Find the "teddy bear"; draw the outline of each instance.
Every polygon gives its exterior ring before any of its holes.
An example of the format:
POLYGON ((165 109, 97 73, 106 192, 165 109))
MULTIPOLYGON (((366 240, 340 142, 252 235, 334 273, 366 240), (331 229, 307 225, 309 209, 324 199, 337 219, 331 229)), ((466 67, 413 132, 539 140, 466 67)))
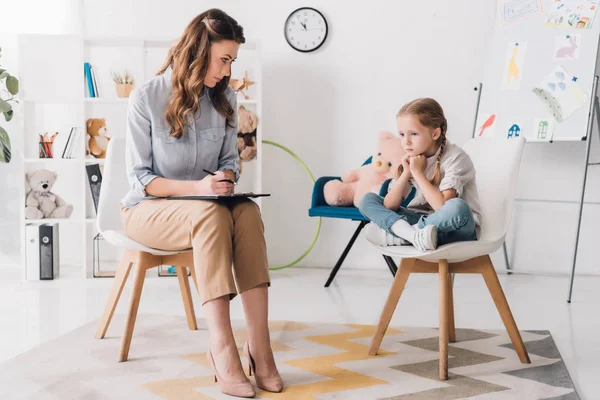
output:
POLYGON ((105 158, 106 152, 110 138, 106 135, 107 131, 105 119, 89 118, 86 123, 87 132, 90 137, 88 141, 88 145, 91 156, 92 155, 96 158, 105 158))
POLYGON ((239 166, 240 174, 242 171, 242 161, 249 161, 255 159, 257 155, 257 148, 256 137, 258 121, 258 117, 252 112, 248 110, 241 104, 238 109, 238 121, 237 144, 240 161, 239 166))
POLYGON ((25 214, 26 219, 61 218, 66 218, 70 217, 73 211, 73 206, 65 202, 62 198, 51 191, 52 188, 57 179, 57 173, 45 169, 26 172, 26 188, 27 192, 25 214))
POLYGON ((337 179, 329 181, 324 185, 324 195, 326 203, 332 206, 358 206, 363 195, 369 192, 379 193, 382 184, 388 179, 398 177, 398 172, 404 152, 402 148, 400 138, 389 132, 380 132, 377 151, 372 158, 372 162, 357 169, 352 170, 348 172, 342 177, 341 181, 337 179))

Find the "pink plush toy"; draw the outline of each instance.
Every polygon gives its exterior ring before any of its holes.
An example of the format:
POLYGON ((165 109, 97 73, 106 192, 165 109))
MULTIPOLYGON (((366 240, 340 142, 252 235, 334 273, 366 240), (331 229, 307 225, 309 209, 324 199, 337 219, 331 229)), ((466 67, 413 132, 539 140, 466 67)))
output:
POLYGON ((358 206, 363 195, 369 192, 379 193, 381 186, 386 179, 397 177, 398 169, 401 163, 401 159, 404 154, 401 144, 400 138, 389 132, 381 132, 379 136, 379 142, 377 151, 373 158, 371 163, 349 172, 342 177, 342 181, 334 180, 327 182, 324 187, 324 195, 326 203, 332 206, 358 206))

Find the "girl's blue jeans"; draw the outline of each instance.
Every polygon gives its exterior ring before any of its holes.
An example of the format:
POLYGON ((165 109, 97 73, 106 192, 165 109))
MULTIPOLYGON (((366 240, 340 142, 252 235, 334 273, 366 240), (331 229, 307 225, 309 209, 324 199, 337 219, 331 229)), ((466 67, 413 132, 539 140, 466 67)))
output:
POLYGON ((459 241, 466 241, 477 240, 476 231, 476 226, 472 211, 467 203, 463 200, 459 198, 454 198, 447 200, 441 208, 433 213, 428 215, 415 212, 402 207, 398 211, 389 210, 384 206, 382 197, 374 193, 368 193, 360 200, 359 209, 364 216, 391 234, 396 236, 390 229, 393 224, 402 218, 410 224, 422 228, 427 225, 436 225, 438 233, 438 246, 459 241))

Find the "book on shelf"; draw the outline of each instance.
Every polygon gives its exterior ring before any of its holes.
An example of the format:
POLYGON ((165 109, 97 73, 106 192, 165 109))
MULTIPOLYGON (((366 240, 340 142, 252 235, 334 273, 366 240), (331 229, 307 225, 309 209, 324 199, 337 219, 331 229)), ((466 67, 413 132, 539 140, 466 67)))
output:
POLYGON ((77 132, 78 134, 78 128, 76 127, 72 127, 69 134, 67 141, 63 150, 62 157, 64 159, 70 159, 75 158, 77 157, 73 157, 74 153, 74 149, 76 149, 76 146, 79 138, 77 132))
POLYGON ((98 90, 97 82, 96 77, 96 70, 94 66, 92 65, 90 66, 91 70, 92 84, 94 92, 94 96, 96 97, 100 97, 98 90))
POLYGON ((88 91, 89 97, 96 97, 96 95, 94 89, 93 81, 91 71, 91 67, 89 63, 85 61, 84 65, 84 69, 85 77, 87 84, 88 91))

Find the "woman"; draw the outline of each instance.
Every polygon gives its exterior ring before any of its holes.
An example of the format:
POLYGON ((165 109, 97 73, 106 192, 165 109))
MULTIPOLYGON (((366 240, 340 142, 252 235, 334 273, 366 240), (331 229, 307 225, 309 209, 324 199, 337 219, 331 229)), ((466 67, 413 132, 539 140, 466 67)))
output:
POLYGON ((237 108, 236 93, 228 86, 232 63, 236 59, 239 47, 244 43, 243 29, 236 21, 221 10, 211 9, 199 15, 191 21, 178 41, 171 49, 157 76, 134 90, 129 99, 127 134, 127 172, 131 189, 122 201, 121 212, 126 234, 133 239, 149 247, 167 250, 180 250, 192 247, 198 290, 201 296, 210 334, 208 357, 220 389, 224 393, 242 397, 254 397, 255 391, 242 368, 230 323, 229 302, 237 293, 241 294, 248 330, 248 340, 244 347, 259 388, 274 392, 281 392, 283 384, 276 367, 270 344, 268 325, 268 287, 270 283, 263 224, 258 206, 248 199, 224 202, 197 200, 167 200, 160 197, 183 195, 231 194, 239 177, 237 144, 237 108), (213 176, 204 171, 217 171, 213 176))

